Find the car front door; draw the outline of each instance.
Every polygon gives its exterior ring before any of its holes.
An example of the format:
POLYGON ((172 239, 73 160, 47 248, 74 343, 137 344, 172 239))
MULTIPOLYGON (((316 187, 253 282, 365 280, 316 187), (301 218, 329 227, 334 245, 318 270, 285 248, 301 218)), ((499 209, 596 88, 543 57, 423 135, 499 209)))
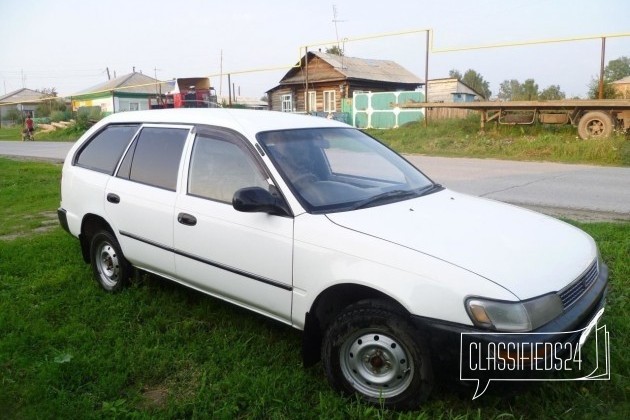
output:
POLYGON ((200 129, 190 150, 189 165, 184 170, 186 174, 177 199, 175 214, 177 219, 174 229, 175 264, 178 277, 193 287, 285 322, 291 322, 293 218, 265 213, 245 213, 234 210, 231 199, 238 189, 257 186, 270 190, 271 180, 256 157, 255 152, 235 133, 214 129, 200 129))

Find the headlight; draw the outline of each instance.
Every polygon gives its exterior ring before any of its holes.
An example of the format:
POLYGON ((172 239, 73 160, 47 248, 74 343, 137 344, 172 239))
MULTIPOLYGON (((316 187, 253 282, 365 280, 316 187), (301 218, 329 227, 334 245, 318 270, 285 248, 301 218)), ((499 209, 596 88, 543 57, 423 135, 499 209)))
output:
POLYGON ((498 331, 523 332, 534 330, 552 320, 563 312, 563 306, 561 300, 555 293, 552 293, 525 301, 515 302, 498 301, 480 298, 469 298, 466 302, 466 308, 469 315, 474 324, 479 327, 498 331))

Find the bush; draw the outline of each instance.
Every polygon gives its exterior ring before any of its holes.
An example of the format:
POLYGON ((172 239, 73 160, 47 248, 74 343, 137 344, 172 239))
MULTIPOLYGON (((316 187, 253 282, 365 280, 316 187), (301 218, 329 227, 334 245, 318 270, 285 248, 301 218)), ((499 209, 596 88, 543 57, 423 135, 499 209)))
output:
POLYGON ((96 122, 103 118, 103 114, 100 107, 82 107, 77 111, 76 124, 76 129, 80 131, 85 131, 92 125, 96 122))
POLYGON ((71 116, 69 111, 54 111, 50 113, 50 121, 56 121, 54 122, 61 121, 65 121, 69 120, 71 116))

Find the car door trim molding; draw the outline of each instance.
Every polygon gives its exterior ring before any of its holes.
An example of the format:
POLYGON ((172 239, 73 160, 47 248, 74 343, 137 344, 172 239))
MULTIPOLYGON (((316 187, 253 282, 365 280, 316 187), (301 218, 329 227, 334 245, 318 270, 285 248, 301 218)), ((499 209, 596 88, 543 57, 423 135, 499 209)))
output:
POLYGON ((289 285, 261 276, 226 265, 213 261, 179 250, 161 244, 138 236, 126 231, 119 231, 120 235, 136 240, 161 249, 214 267, 226 271, 261 282, 268 285, 280 288, 287 291, 293 291, 293 287, 289 285))

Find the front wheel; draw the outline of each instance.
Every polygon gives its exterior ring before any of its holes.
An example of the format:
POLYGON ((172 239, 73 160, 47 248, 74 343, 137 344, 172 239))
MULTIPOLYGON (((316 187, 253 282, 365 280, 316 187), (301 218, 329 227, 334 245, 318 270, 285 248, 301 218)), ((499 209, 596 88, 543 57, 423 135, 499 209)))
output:
POLYGON ((415 409, 430 395, 433 383, 432 369, 428 349, 423 340, 404 315, 384 302, 374 301, 367 301, 352 305, 342 312, 332 324, 325 334, 322 352, 324 368, 329 381, 333 387, 347 395, 358 394, 367 402, 398 409, 415 409))
POLYGON ((102 288, 109 292, 116 292, 121 290, 128 280, 132 269, 126 260, 115 237, 109 231, 102 231, 97 233, 92 237, 90 249, 90 258, 94 276, 96 280, 102 288))

